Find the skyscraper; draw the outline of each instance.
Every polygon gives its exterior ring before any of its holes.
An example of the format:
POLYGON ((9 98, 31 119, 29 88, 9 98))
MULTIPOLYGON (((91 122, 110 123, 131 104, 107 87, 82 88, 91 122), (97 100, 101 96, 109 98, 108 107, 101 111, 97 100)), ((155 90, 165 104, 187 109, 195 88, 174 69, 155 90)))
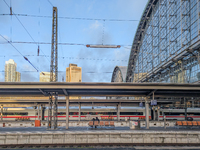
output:
POLYGON ((40 82, 50 82, 50 72, 41 72, 40 75, 40 82))
MULTIPOLYGON (((76 64, 69 64, 69 67, 66 68, 66 82, 82 82, 82 68, 77 66, 76 64)), ((81 97, 74 97, 70 96, 69 99, 81 99, 81 97)))
POLYGON ((15 80, 16 82, 20 82, 21 80, 21 73, 19 72, 15 72, 15 80))
POLYGON ((82 82, 82 68, 77 66, 76 64, 69 64, 69 67, 66 68, 66 82, 82 82))
POLYGON ((21 74, 18 72, 16 72, 17 65, 14 61, 13 59, 9 59, 9 60, 5 62, 5 82, 20 82, 21 80, 21 74))

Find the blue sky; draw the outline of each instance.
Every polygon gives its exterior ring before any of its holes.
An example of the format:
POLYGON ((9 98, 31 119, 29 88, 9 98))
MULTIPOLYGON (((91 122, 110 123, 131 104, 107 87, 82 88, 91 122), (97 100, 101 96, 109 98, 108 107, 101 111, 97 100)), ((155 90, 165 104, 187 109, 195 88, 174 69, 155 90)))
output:
MULTIPOLYGON (((58 45, 58 71, 59 69, 58 80, 61 81, 63 76, 65 77, 65 71, 69 64, 70 63, 74 63, 81 67, 82 67, 82 82, 110 82, 111 80, 112 72, 115 66, 127 66, 132 42, 141 16, 147 2, 147 0, 67 0, 49 0, 50 4, 47 0, 4 0, 0 0, 0 34, 4 36, 5 38, 14 42, 32 42, 34 41, 51 43, 52 21, 52 7, 51 3, 58 8, 58 17, 81 18, 90 18, 95 20, 74 19, 58 18, 58 43, 67 43, 84 44, 80 45, 58 45), (103 44, 109 44, 122 45, 121 49, 97 49, 87 48, 83 45, 89 44, 103 44), (16 18, 15 16, 1 14, 9 14, 10 10, 5 2, 12 6, 12 9, 15 14, 34 15, 43 17, 17 16, 26 29, 30 33, 31 38, 16 18), (109 21, 109 19, 124 20, 139 20, 137 21, 109 21), (106 19, 104 20, 96 20, 94 19, 106 19)), ((32 81, 36 82, 39 81, 39 73, 9 44, 2 38, 0 36, 0 81, 4 81, 4 72, 5 61, 12 59, 17 63, 17 71, 21 72, 21 81, 32 81)), ((39 44, 40 48, 40 56, 37 55, 38 44, 29 44, 15 43, 14 46, 24 55, 41 71, 50 71, 50 58, 51 44, 39 44)))

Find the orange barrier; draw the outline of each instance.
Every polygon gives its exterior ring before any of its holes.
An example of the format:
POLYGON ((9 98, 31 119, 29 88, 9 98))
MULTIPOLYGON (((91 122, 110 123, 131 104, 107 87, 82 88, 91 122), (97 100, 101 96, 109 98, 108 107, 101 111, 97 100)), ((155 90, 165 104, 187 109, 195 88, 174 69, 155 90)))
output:
POLYGON ((181 126, 200 126, 200 121, 176 121, 176 125, 181 126))
POLYGON ((99 125, 99 122, 98 121, 94 121, 94 125, 97 126, 99 125))
POLYGON ((192 121, 193 126, 197 126, 197 124, 198 126, 197 121, 192 121))
POLYGON ((109 122, 107 121, 105 121, 105 126, 109 126, 109 122))
POLYGON ((182 125, 185 126, 187 126, 187 121, 182 121, 182 125))
POLYGON ((93 121, 89 121, 89 126, 93 126, 93 121))
POLYGON ((100 121, 100 126, 104 126, 104 121, 100 121))
POLYGON ((180 121, 176 121, 176 125, 181 126, 182 126, 182 122, 180 121))
POLYGON ((40 127, 41 125, 41 124, 40 120, 35 120, 35 127, 40 127))
POLYGON ((88 125, 92 127, 95 126, 115 126, 114 123, 114 121, 102 121, 98 122, 100 121, 96 121, 92 122, 94 121, 89 121, 88 125))
POLYGON ((200 126, 200 121, 197 121, 198 126, 200 126))
POLYGON ((110 121, 110 126, 114 126, 114 121, 110 121))
POLYGON ((193 126, 192 121, 187 121, 187 125, 190 126, 192 126, 192 124, 193 126))

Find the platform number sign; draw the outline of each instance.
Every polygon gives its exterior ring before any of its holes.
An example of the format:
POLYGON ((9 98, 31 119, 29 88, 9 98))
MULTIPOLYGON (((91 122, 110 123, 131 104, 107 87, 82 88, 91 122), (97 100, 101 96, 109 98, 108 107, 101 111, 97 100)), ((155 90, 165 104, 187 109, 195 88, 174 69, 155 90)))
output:
POLYGON ((151 100, 151 105, 157 105, 157 100, 151 100))

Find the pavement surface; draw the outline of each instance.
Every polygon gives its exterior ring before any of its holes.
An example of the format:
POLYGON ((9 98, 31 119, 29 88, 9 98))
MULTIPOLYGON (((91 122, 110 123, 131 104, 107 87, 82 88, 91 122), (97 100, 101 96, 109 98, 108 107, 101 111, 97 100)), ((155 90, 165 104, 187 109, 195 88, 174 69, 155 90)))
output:
POLYGON ((185 129, 169 128, 165 129, 162 127, 153 127, 147 130, 148 129, 143 128, 135 130, 130 130, 130 128, 128 127, 105 127, 101 128, 101 127, 96 128, 86 127, 71 127, 67 130, 66 131, 65 127, 59 127, 58 129, 54 130, 47 130, 47 128, 45 127, 1 127, 0 129, 0 133, 42 133, 40 132, 44 133, 59 132, 57 133, 63 132, 61 133, 84 132, 115 132, 113 133, 123 132, 127 133, 134 132, 200 132, 200 128, 190 129, 185 129))

